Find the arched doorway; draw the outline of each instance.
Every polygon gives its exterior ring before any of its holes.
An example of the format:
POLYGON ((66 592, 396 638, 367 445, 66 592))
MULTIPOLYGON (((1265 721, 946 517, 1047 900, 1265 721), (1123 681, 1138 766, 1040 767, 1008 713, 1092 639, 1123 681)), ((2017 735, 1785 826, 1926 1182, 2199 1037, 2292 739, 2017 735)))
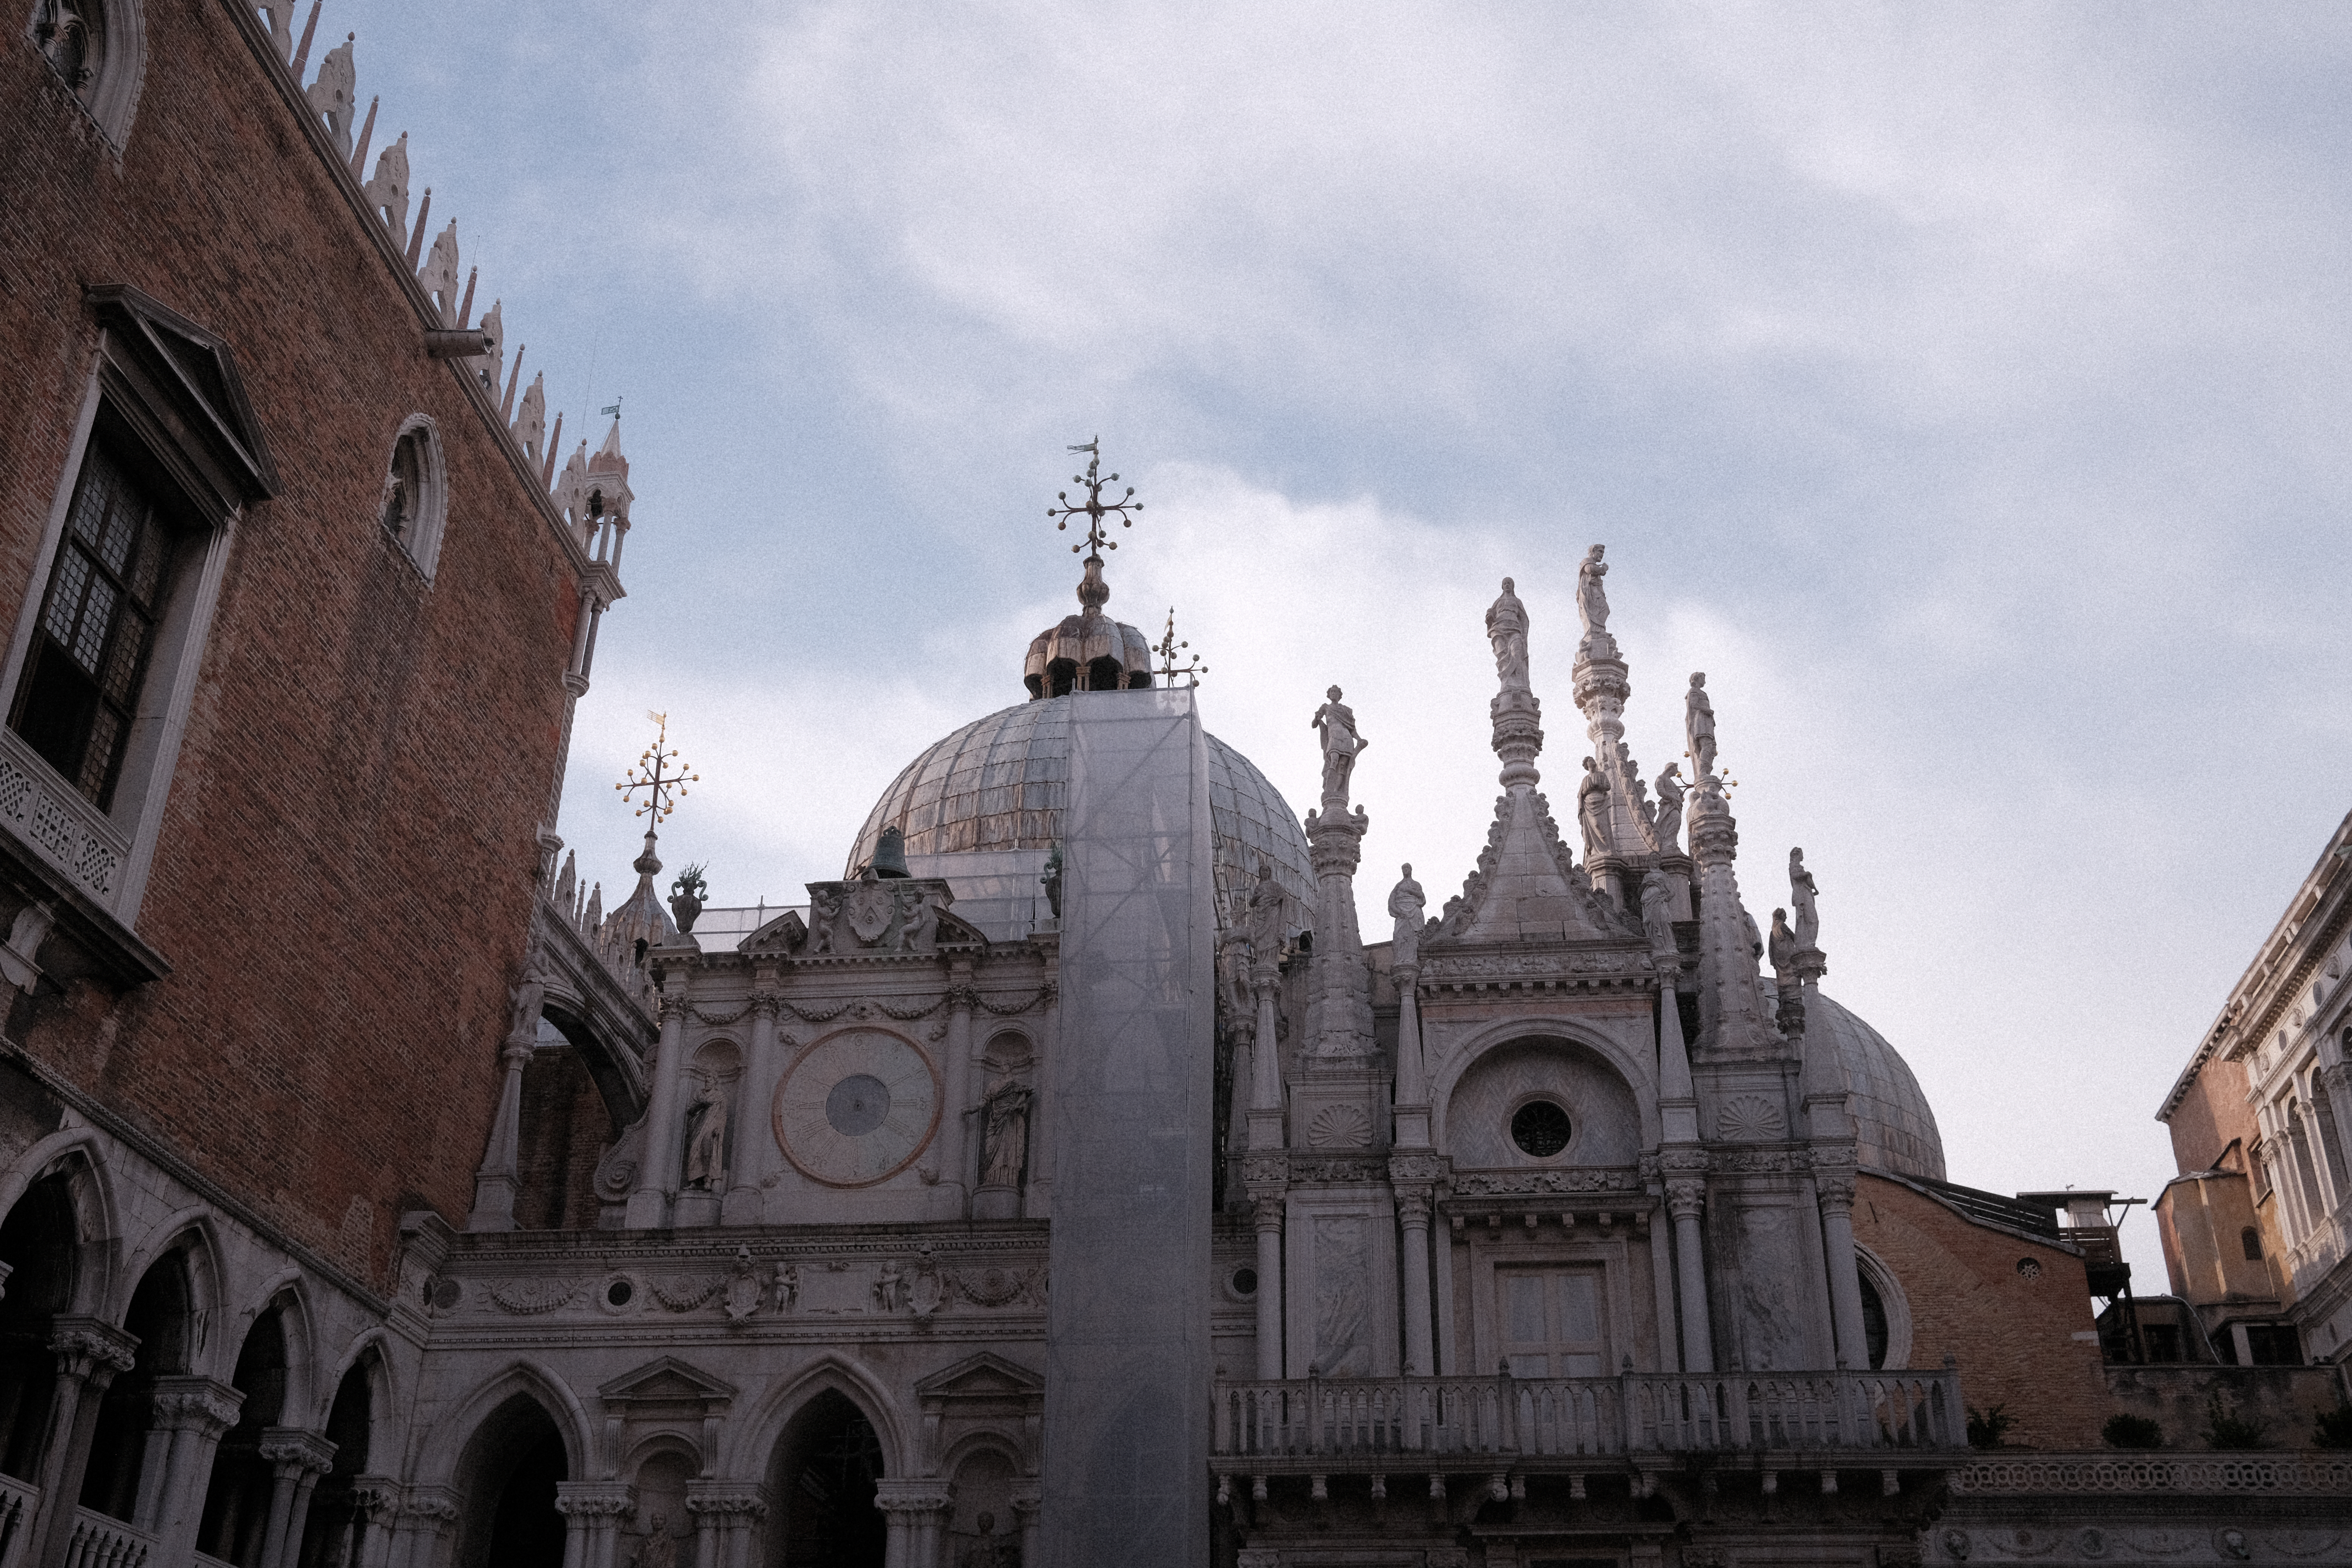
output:
POLYGON ((328 1416, 325 1436, 335 1447, 331 1471, 316 1485, 298 1558, 299 1568, 352 1568, 361 1561, 367 1522, 359 1515, 352 1478, 368 1472, 373 1421, 374 1384, 380 1368, 376 1351, 365 1351, 341 1380, 328 1416))
POLYGON ((527 1394, 516 1394, 487 1416, 461 1455, 459 1472, 462 1496, 458 1568, 562 1568, 566 1542, 565 1519, 556 1510, 557 1487, 568 1479, 568 1455, 560 1428, 543 1406, 527 1394))
POLYGON ((50 1347, 54 1319, 70 1304, 74 1286, 78 1229, 66 1174, 59 1173, 32 1184, 0 1224, 0 1262, 10 1267, 0 1305, 0 1472, 28 1480, 37 1479, 56 1380, 56 1357, 50 1347))
POLYGON ((772 1461, 769 1479, 771 1496, 779 1500, 772 1520, 768 1560, 771 1568, 883 1568, 887 1522, 874 1502, 884 1470, 883 1453, 873 1426, 846 1396, 830 1388, 817 1394, 788 1424, 772 1461))
POLYGON ((194 1297, 184 1246, 176 1246, 151 1266, 135 1289, 122 1327, 138 1340, 131 1371, 114 1379, 103 1395, 79 1498, 80 1505, 125 1521, 133 1521, 149 1435, 153 1426, 153 1391, 158 1377, 187 1373, 194 1324, 194 1297))
POLYGON ((197 1550, 241 1568, 257 1568, 264 1550, 274 1489, 273 1466, 259 1454, 265 1430, 283 1424, 288 1370, 286 1338, 281 1312, 274 1307, 261 1313, 247 1334, 231 1381, 245 1395, 236 1425, 222 1437, 215 1456, 199 1530, 197 1550))

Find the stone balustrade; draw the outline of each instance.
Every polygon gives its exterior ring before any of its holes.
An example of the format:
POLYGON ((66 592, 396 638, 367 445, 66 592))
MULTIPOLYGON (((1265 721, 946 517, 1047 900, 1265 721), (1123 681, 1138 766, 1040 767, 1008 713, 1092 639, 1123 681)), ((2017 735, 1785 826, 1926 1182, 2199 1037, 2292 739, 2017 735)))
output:
POLYGON ((63 1561, 64 1568, 144 1568, 156 1544, 155 1537, 127 1523, 85 1507, 76 1510, 75 1521, 63 1561))
POLYGON ((31 1550, 29 1536, 32 1523, 38 1511, 41 1489, 16 1478, 0 1474, 0 1568, 22 1568, 31 1550))
POLYGON ((1370 1468, 1410 1461, 1400 1468, 1488 1468, 1497 1459, 1548 1461, 1547 1468, 1564 1468, 1577 1461, 1696 1451, 1739 1451, 1811 1456, 1843 1450, 1869 1450, 1875 1467, 1892 1451, 1940 1456, 1966 1451, 1963 1409, 1956 1372, 1668 1374, 1629 1373, 1615 1378, 1528 1379, 1493 1376, 1221 1382, 1215 1386, 1213 1459, 1226 1468, 1318 1470, 1370 1468))

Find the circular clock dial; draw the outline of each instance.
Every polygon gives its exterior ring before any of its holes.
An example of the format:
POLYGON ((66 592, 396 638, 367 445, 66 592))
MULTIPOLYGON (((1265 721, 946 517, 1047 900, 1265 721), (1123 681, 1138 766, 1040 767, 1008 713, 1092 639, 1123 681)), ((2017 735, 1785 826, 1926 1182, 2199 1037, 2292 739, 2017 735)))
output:
POLYGON ((924 1053, 910 1041, 886 1030, 861 1026, 837 1031, 809 1047, 790 1068, 777 1089, 773 1109, 774 1131, 781 1148, 798 1170, 828 1186, 859 1186, 882 1181, 904 1169, 928 1144, 937 1126, 941 1097, 937 1074, 924 1053))

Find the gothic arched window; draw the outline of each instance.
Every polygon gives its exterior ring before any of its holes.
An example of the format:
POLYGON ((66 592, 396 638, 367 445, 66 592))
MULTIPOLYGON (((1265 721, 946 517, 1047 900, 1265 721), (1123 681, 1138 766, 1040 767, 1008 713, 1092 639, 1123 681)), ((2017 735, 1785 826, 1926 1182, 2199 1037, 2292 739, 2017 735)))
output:
POLYGON ((379 515, 382 525, 428 580, 434 574, 447 508, 446 468, 435 425, 428 416, 417 414, 404 421, 394 441, 384 480, 379 515))
POLYGON ((33 0, 27 31, 32 42, 59 80, 118 149, 126 137, 143 68, 143 25, 137 0, 33 0))

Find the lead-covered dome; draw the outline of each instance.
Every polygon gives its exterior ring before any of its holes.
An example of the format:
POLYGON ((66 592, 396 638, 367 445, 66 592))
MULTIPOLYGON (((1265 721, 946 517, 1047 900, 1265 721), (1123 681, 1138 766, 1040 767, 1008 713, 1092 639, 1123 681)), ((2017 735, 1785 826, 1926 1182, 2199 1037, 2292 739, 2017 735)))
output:
POLYGON ((1807 1002, 1807 1034, 1824 1036, 1835 1043, 1845 1069, 1851 1093, 1849 1104, 1857 1130, 1857 1158, 1863 1165, 1939 1182, 1946 1179, 1945 1160, 1937 1122, 1915 1076, 1895 1048, 1864 1021, 1826 996, 1817 994, 1807 1002))
MULTIPOLYGON (((849 874, 872 858, 884 827, 898 826, 909 856, 1049 848, 1059 839, 1068 777, 1070 699, 1062 697, 1028 701, 974 721, 930 746, 907 766, 874 806, 848 858, 849 874)), ((1210 734, 1207 740, 1215 883, 1222 912, 1244 905, 1261 857, 1274 863, 1278 880, 1302 910, 1312 907, 1314 884, 1307 845, 1297 819, 1272 784, 1245 757, 1210 734)))

